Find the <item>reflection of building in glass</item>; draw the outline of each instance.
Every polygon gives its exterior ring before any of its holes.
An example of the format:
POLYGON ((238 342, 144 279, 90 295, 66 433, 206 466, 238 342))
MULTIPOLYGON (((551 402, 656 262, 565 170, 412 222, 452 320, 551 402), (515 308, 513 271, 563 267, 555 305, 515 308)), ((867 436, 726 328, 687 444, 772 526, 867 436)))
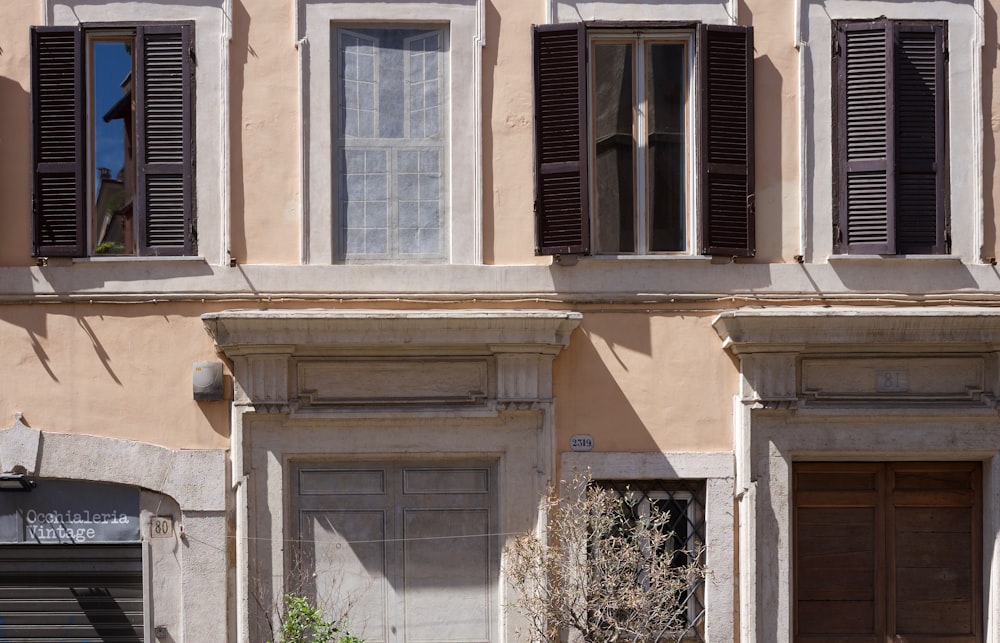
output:
POLYGON ((122 82, 123 95, 103 116, 104 123, 119 119, 123 119, 123 147, 124 155, 123 166, 115 178, 111 178, 110 169, 100 168, 100 181, 93 211, 93 240, 95 252, 99 254, 134 254, 133 214, 133 203, 135 192, 134 154, 133 143, 134 117, 133 78, 130 72, 122 82))
POLYGON ((131 194, 126 207, 126 192, 124 184, 124 170, 120 171, 116 177, 112 178, 110 170, 102 167, 99 171, 99 187, 95 199, 93 223, 93 236, 96 252, 100 254, 109 254, 127 252, 126 246, 130 246, 131 226, 131 194))

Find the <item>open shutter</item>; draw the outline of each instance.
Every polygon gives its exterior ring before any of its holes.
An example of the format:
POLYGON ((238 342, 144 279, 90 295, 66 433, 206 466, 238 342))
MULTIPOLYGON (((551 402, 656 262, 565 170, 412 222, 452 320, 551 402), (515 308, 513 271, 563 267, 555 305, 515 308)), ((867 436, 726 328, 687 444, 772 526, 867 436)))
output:
POLYGON ((136 150, 137 190, 135 216, 139 255, 186 255, 194 253, 194 148, 192 30, 190 25, 138 27, 136 33, 136 150))
POLYGON ((33 256, 84 256, 86 236, 85 179, 85 123, 82 72, 82 33, 78 27, 33 27, 31 31, 32 85, 33 242, 33 256))
POLYGON ((895 113, 895 213, 899 253, 943 254, 948 251, 945 230, 946 222, 947 186, 945 89, 946 39, 943 23, 896 23, 893 58, 895 113))
POLYGON ((753 36, 751 27, 708 25, 701 25, 698 41, 702 104, 699 127, 701 246, 703 254, 733 256, 753 256, 755 252, 753 129, 753 36))
POLYGON ((894 189, 894 133, 889 124, 893 122, 893 105, 889 93, 892 84, 890 35, 885 20, 871 22, 838 24, 837 86, 838 90, 837 114, 838 124, 838 245, 842 252, 861 254, 895 254, 894 189))
POLYGON ((535 184, 536 254, 586 254, 590 250, 587 125, 586 50, 585 28, 582 23, 570 25, 534 26, 535 160, 535 184))

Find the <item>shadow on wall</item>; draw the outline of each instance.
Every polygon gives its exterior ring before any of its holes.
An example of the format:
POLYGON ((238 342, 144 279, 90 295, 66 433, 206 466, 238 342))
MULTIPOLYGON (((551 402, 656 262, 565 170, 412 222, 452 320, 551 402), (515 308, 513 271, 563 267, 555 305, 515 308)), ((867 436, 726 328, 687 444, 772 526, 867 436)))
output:
POLYGON ((0 209, 0 226, 5 231, 0 237, 0 266, 21 265, 31 265, 31 227, 30 223, 31 205, 30 198, 31 175, 30 128, 30 93, 15 80, 0 76, 0 146, 3 150, 2 171, 0 171, 0 194, 4 195, 0 209))
POLYGON ((240 0, 236 0, 233 4, 231 52, 230 67, 230 94, 233 98, 229 104, 230 150, 230 249, 231 257, 242 263, 246 261, 247 247, 245 220, 245 209, 246 203, 243 155, 244 151, 243 130, 243 110, 246 67, 250 56, 258 57, 249 42, 250 17, 244 5, 240 0))
POLYGON ((566 350, 554 361, 555 396, 558 404, 556 446, 558 452, 569 452, 571 435, 588 434, 594 438, 594 451, 652 452, 728 448, 731 443, 731 396, 736 386, 736 371, 722 350, 711 324, 712 313, 693 313, 673 311, 660 314, 646 312, 641 314, 587 313, 566 350))

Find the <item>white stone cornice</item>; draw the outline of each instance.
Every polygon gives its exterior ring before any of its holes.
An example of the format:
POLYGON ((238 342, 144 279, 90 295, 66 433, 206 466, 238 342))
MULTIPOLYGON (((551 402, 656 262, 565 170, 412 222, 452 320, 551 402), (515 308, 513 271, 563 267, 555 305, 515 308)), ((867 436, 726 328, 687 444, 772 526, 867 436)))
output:
POLYGON ((921 353, 946 351, 953 352, 982 352, 1000 350, 1000 310, 992 308, 968 308, 946 307, 909 308, 858 307, 842 308, 803 307, 796 308, 743 309, 723 312, 712 322, 727 350, 737 355, 768 352, 799 353, 806 351, 837 352, 903 351, 921 353))
POLYGON ((477 349, 484 353, 504 352, 504 346, 516 352, 526 350, 554 355, 568 344, 570 334, 582 319, 581 313, 535 310, 252 310, 209 313, 202 317, 210 334, 228 356, 268 352, 275 345, 284 345, 282 351, 292 348, 296 354, 330 351, 358 354, 452 354, 477 349))

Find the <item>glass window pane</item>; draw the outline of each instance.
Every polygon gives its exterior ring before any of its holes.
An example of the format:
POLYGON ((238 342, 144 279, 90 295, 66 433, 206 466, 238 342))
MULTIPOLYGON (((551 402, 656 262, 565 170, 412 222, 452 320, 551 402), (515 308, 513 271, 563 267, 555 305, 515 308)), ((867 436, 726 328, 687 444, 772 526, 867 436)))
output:
POLYGON ((440 28, 337 28, 340 118, 337 131, 340 217, 345 260, 443 259, 445 255, 444 238, 447 192, 444 124, 446 117, 446 32, 440 28), (364 219, 351 215, 364 210, 364 219))
POLYGON ((592 97, 594 140, 594 210, 596 222, 595 246, 597 252, 614 253, 635 251, 633 103, 633 48, 632 44, 598 43, 593 48, 593 63, 592 67, 594 92, 592 97))
POLYGON ((93 140, 91 147, 90 164, 94 198, 91 216, 91 240, 94 254, 134 254, 134 243, 132 219, 132 203, 135 192, 135 177, 133 143, 134 113, 132 94, 132 37, 94 39, 90 44, 91 102, 90 117, 93 140))
POLYGON ((651 43, 647 48, 646 90, 648 111, 647 132, 647 181, 649 197, 649 251, 680 251, 686 248, 686 101, 686 47, 684 43, 651 43))

